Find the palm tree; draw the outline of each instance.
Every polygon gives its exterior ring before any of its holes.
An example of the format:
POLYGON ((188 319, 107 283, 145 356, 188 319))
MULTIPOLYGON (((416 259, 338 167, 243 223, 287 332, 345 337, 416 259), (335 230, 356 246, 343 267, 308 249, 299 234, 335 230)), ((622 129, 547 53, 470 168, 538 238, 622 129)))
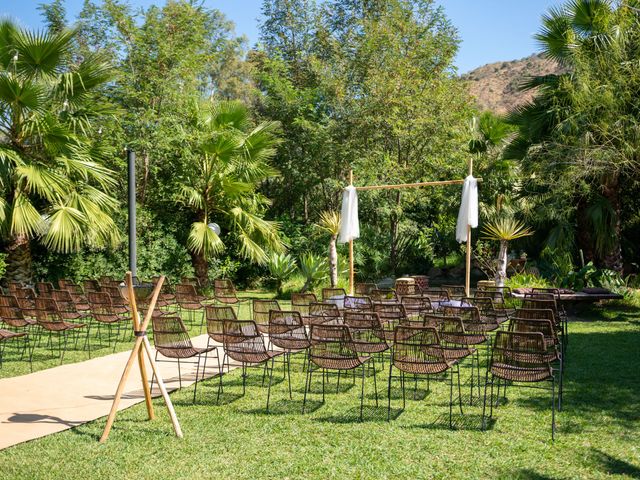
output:
POLYGON ((497 260, 496 277, 495 276, 496 285, 502 287, 507 277, 508 242, 533 234, 533 232, 520 221, 508 216, 499 216, 486 223, 483 229, 484 238, 500 242, 500 246, 497 260))
POLYGON ((0 226, 2 240, 8 252, 8 280, 30 281, 31 242, 38 239, 50 250, 58 252, 76 251, 85 245, 100 246, 117 244, 120 238, 112 215, 118 204, 107 192, 115 187, 114 174, 100 163, 103 158, 100 148, 90 140, 96 119, 111 112, 109 106, 98 100, 98 92, 112 76, 111 66, 95 54, 78 61, 70 54, 76 32, 72 30, 36 33, 23 30, 7 20, 0 22, 0 226))
POLYGON ((331 287, 336 287, 338 283, 338 257, 336 244, 338 235, 340 230, 341 216, 339 212, 335 211, 326 211, 321 214, 319 221, 316 226, 330 235, 328 258, 329 262, 330 277, 331 287))
POLYGON ((625 176, 637 174, 636 152, 640 146, 637 134, 639 123, 635 98, 640 85, 637 52, 640 47, 640 2, 633 0, 616 4, 607 0, 571 0, 562 7, 553 8, 543 18, 542 30, 535 36, 545 57, 556 61, 563 67, 562 73, 531 78, 521 86, 526 90, 535 89, 537 94, 532 102, 516 108, 508 120, 519 128, 518 135, 506 150, 505 158, 523 158, 525 167, 532 175, 529 190, 539 192, 548 211, 567 211, 566 205, 576 205, 575 218, 550 219, 554 225, 565 230, 572 224, 578 224, 578 240, 584 252, 592 252, 601 259, 605 267, 621 271, 622 266, 619 188, 625 176), (602 217, 603 199, 607 204, 605 209, 613 213, 606 226, 592 228, 602 217), (563 196, 554 209, 548 209, 550 196, 563 196))
POLYGON ((208 274, 208 260, 221 253, 225 246, 218 233, 209 222, 219 222, 236 240, 240 256, 252 262, 263 264, 267 261, 268 251, 281 252, 284 246, 279 235, 279 223, 263 219, 263 214, 270 202, 266 197, 257 191, 262 182, 277 175, 277 171, 269 164, 280 141, 277 136, 278 124, 274 122, 264 122, 254 128, 250 128, 247 108, 239 102, 213 102, 197 107, 194 120, 201 137, 196 146, 197 155, 190 166, 192 171, 181 183, 179 199, 193 211, 195 219, 191 226, 188 243, 197 277, 206 281, 208 274))

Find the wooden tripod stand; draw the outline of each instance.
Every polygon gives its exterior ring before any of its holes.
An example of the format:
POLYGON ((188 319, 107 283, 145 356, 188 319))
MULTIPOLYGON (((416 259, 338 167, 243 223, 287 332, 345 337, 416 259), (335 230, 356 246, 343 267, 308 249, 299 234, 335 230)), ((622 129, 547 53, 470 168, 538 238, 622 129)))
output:
POLYGON ((100 439, 100 443, 106 442, 115 419, 124 388, 134 363, 137 357, 149 420, 155 418, 143 352, 145 352, 157 380, 159 388, 168 410, 176 435, 182 439, 183 435, 173 406, 154 358, 151 352, 151 347, 147 335, 147 328, 153 314, 165 277, 161 276, 154 288, 146 315, 142 324, 140 321, 133 282, 132 273, 127 271, 126 278, 126 285, 131 309, 133 328, 136 340, 117 388, 104 431, 100 439))

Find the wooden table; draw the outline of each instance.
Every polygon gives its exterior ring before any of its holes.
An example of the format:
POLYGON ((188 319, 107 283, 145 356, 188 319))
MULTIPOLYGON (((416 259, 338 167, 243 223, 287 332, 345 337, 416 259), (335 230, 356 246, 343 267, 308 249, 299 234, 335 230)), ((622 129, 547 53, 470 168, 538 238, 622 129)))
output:
MULTIPOLYGON (((594 303, 599 301, 618 300, 623 299, 622 295, 614 293, 595 293, 591 294, 582 292, 577 292, 573 293, 563 293, 559 294, 559 302, 564 303, 594 303)), ((519 299, 523 299, 526 294, 518 293, 512 293, 512 296, 519 299)))

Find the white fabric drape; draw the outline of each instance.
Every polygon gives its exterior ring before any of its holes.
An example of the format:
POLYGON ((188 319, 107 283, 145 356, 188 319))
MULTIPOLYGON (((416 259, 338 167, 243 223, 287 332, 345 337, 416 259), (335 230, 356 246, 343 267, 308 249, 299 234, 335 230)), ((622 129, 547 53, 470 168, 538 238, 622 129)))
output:
POLYGON ((352 184, 344 189, 341 213, 341 222, 338 243, 346 243, 351 240, 359 238, 360 232, 359 228, 358 207, 358 201, 356 189, 352 184))
POLYGON ((467 238, 467 225, 475 229, 478 225, 478 200, 477 179, 472 176, 468 176, 465 180, 463 185, 462 198, 457 221, 456 234, 456 240, 461 243, 466 242, 467 238))

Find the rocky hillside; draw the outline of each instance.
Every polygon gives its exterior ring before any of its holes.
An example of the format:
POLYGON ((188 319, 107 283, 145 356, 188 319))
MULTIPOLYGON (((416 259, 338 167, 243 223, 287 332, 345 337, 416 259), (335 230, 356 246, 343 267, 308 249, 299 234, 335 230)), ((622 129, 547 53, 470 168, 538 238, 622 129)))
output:
POLYGON ((533 92, 525 92, 519 91, 518 87, 522 80, 528 76, 535 76, 562 72, 562 68, 555 62, 545 58, 540 54, 535 54, 523 59, 487 64, 465 74, 460 77, 468 82, 470 92, 476 99, 479 108, 501 114, 508 112, 513 107, 531 99, 533 92))

